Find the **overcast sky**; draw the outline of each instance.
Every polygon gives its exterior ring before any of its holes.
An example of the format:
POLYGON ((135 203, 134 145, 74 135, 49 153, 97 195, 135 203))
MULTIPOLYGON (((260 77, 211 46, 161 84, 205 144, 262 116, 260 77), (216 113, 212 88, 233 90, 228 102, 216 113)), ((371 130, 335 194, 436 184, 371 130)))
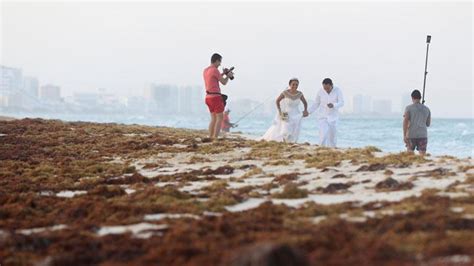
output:
POLYGON ((260 101, 277 94, 285 88, 290 77, 300 78, 300 88, 308 98, 314 98, 323 78, 330 76, 343 91, 349 104, 354 94, 370 94, 374 99, 391 99, 397 112, 403 94, 422 87, 427 33, 433 35, 430 51, 426 100, 435 117, 472 117, 473 105, 472 2, 348 2, 242 2, 238 3, 198 2, 119 2, 31 3, 2 1, 1 20, 1 65, 23 68, 24 74, 37 76, 42 84, 53 83, 61 86, 65 95, 71 95, 73 91, 92 91, 98 88, 105 88, 116 91, 119 95, 141 94, 145 85, 150 82, 202 86, 202 71, 209 63, 210 55, 217 51, 224 56, 223 65, 236 67, 236 79, 222 89, 233 98, 254 98, 260 101))

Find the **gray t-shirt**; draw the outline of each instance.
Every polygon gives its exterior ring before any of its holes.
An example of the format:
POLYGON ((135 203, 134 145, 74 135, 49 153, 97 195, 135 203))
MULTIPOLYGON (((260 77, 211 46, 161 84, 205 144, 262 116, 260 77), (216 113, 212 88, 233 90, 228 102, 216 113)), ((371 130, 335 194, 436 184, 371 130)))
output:
POLYGON ((428 138, 427 129, 427 123, 429 118, 430 120, 431 114, 429 108, 424 105, 420 103, 413 103, 415 104, 408 105, 405 110, 405 114, 409 120, 408 137, 411 138, 428 138))

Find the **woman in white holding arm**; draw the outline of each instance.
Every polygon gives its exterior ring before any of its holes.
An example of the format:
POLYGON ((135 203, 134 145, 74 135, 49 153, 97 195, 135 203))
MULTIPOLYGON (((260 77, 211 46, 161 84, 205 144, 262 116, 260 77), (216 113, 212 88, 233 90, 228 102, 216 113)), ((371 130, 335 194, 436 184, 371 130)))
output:
POLYGON ((277 113, 272 125, 263 136, 261 139, 269 141, 297 142, 300 132, 302 118, 308 116, 307 107, 307 103, 302 92, 298 90, 299 82, 297 78, 292 78, 289 82, 289 87, 280 94, 276 100, 277 113), (304 108, 303 112, 298 108, 302 102, 304 108))
POLYGON ((316 116, 318 121, 320 138, 319 145, 327 147, 336 147, 337 138, 336 137, 337 129, 337 125, 339 118, 339 114, 338 109, 342 107, 344 104, 343 96, 341 91, 338 87, 334 87, 331 79, 327 78, 322 81, 323 88, 318 91, 316 98, 315 104, 309 108, 309 114, 316 112, 316 116))

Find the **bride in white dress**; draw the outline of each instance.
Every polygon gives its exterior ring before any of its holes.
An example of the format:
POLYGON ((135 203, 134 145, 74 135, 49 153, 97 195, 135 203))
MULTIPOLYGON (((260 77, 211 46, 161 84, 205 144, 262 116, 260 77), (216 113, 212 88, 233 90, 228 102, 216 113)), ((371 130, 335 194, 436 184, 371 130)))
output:
POLYGON ((307 103, 301 91, 298 91, 299 82, 297 78, 292 78, 289 82, 289 88, 283 91, 276 100, 276 105, 278 111, 272 125, 263 136, 262 139, 269 141, 297 142, 300 131, 302 118, 308 116, 307 103), (304 111, 300 112, 299 106, 302 101, 304 107, 304 111))

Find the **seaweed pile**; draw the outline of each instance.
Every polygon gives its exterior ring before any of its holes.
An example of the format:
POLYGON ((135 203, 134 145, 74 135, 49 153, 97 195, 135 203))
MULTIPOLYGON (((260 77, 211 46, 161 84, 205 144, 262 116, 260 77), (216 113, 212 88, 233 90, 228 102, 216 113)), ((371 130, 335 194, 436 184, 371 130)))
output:
POLYGON ((420 157, 406 153, 386 154, 374 147, 351 149, 327 149, 312 145, 253 141, 236 135, 212 143, 202 131, 133 125, 105 124, 35 119, 0 121, 0 265, 55 265, 74 264, 135 265, 248 265, 248 259, 261 255, 265 261, 272 256, 314 265, 472 265, 474 261, 474 169, 472 159, 460 159, 452 157, 420 157))

